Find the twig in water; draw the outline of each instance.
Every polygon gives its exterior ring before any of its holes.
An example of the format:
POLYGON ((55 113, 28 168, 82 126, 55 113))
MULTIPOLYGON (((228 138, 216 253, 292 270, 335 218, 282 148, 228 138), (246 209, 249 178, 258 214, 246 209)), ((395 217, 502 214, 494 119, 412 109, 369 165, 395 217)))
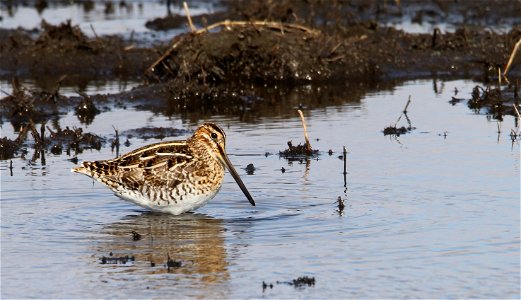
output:
POLYGON ((407 109, 411 102, 411 97, 410 94, 407 102, 402 112, 398 118, 394 126, 391 125, 383 129, 385 130, 383 131, 384 135, 394 135, 399 136, 400 134, 404 134, 414 129, 410 120, 407 114, 407 109), (408 126, 407 128, 403 126, 399 128, 397 126, 402 116, 405 116, 408 126))
POLYGON ((97 41, 99 38, 99 37, 96 32, 92 24, 90 24, 90 27, 92 31, 93 32, 95 37, 96 37, 97 41))
POLYGON ((45 139, 44 134, 45 130, 45 126, 42 122, 40 130, 40 136, 42 144, 43 146, 45 143, 45 139))
POLYGON ((518 119, 521 119, 521 116, 519 111, 516 105, 517 104, 513 104, 514 109, 516 113, 518 119))
POLYGON ((114 141, 112 143, 112 150, 113 150, 115 146, 116 150, 116 157, 120 156, 119 155, 119 148, 120 144, 119 139, 119 133, 117 129, 113 126, 112 126, 115 131, 116 137, 114 141))
MULTIPOLYGON (((411 96, 410 94, 407 102, 402 113, 397 120, 394 127, 396 127, 402 116, 403 115, 405 115, 407 118, 407 109, 411 101, 411 96)), ((409 122, 410 124, 410 121, 409 122)))
POLYGON ((346 161, 347 151, 345 146, 343 146, 343 154, 344 170, 343 174, 344 176, 344 187, 347 187, 347 183, 346 179, 347 171, 346 172, 347 166, 345 165, 347 165, 346 161))
POLYGON ((516 113, 515 122, 516 132, 515 130, 516 135, 517 135, 519 128, 519 122, 521 119, 521 115, 518 109, 516 104, 514 103, 513 105, 515 113, 516 113))
POLYGON ((190 14, 188 6, 186 2, 183 2, 183 6, 188 20, 189 26, 192 32, 196 32, 197 30, 193 24, 190 14))
POLYGON ((507 76, 506 76, 511 66, 518 51, 521 46, 521 38, 520 38, 514 47, 507 63, 503 72, 503 75, 507 81, 508 82, 507 76))
POLYGON ((312 152, 312 148, 310 144, 307 132, 307 129, 304 116, 302 111, 300 110, 298 110, 301 120, 304 131, 305 142, 306 152, 309 154, 313 153, 312 152))

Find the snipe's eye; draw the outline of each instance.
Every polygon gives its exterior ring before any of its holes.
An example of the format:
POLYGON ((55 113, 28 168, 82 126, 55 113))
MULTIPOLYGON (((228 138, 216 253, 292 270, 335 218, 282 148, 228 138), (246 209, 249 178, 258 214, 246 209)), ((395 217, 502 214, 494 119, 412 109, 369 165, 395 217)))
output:
POLYGON ((213 139, 217 139, 217 137, 218 137, 216 133, 212 132, 211 134, 211 138, 213 139))

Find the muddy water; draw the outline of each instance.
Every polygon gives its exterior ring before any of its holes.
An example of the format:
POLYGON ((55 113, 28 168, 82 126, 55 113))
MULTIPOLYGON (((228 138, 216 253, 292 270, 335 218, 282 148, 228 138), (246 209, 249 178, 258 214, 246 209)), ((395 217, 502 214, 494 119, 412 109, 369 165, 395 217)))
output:
MULTIPOLYGON (((408 82, 390 91, 375 91, 357 100, 334 100, 336 104, 304 109, 313 146, 321 151, 318 159, 291 162, 277 156, 289 139, 296 143, 303 141, 300 120, 294 108, 275 109, 265 116, 257 112, 248 123, 239 121, 239 117, 214 116, 204 119, 220 123, 228 134, 227 148, 232 160, 258 205, 251 207, 229 174, 218 196, 195 213, 176 216, 153 214, 119 199, 98 183, 68 170, 75 165, 64 155, 46 154, 45 160, 30 161, 33 150, 29 149, 26 158, 14 158, 11 176, 8 161, 1 161, 1 298, 26 297, 183 298, 187 297, 222 298, 266 297, 271 298, 439 298, 472 297, 503 298, 519 296, 520 151, 518 142, 512 143, 507 133, 514 127, 514 119, 506 115, 498 137, 497 123, 471 111, 462 103, 452 106, 448 103, 456 87, 460 96, 469 95, 475 83, 468 81, 434 82, 427 80, 408 82), (399 137, 382 136, 382 128, 395 123, 410 94, 412 101, 407 112, 415 130, 399 137), (315 277, 315 285, 298 287, 288 284, 302 276, 315 277), (348 148, 346 186, 343 174, 343 161, 338 158, 344 145, 348 148), (340 195, 345 201, 345 211, 340 215, 334 202, 340 195), (111 259, 128 256, 135 259, 111 265, 111 259), (257 170, 248 176, 244 168, 252 162, 257 170), (132 232, 140 234, 135 241, 132 232)), ((177 116, 167 117, 129 107, 100 113, 86 129, 111 139, 115 127, 121 131, 147 126, 193 129, 197 124, 177 116)), ((108 144, 99 151, 86 151, 78 156, 80 160, 104 159, 116 156, 108 144)), ((124 152, 158 140, 144 140, 134 137, 120 151, 124 152)), ((82 126, 72 112, 59 119, 62 126, 82 126)), ((2 123, 2 136, 14 137, 11 124, 2 123)), ((120 87, 106 84, 107 93, 119 91, 120 87)), ((403 117, 398 125, 407 125, 403 117)))

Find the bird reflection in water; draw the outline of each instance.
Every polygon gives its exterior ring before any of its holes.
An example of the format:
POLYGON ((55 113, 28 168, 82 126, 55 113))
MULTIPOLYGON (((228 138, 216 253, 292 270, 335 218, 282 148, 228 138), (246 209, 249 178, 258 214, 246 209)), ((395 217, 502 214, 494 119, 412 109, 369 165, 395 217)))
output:
POLYGON ((134 263, 123 270, 119 268, 113 275, 133 273, 131 275, 168 274, 178 274, 184 276, 169 276, 168 280, 179 280, 189 285, 196 286, 220 285, 228 282, 229 278, 228 267, 224 242, 224 228, 221 220, 198 214, 186 214, 178 216, 146 212, 136 216, 128 216, 121 220, 105 227, 102 232, 108 239, 102 239, 98 245, 98 257, 107 256, 110 252, 115 257, 127 256, 134 257, 134 263), (175 262, 168 265, 169 259, 175 262))

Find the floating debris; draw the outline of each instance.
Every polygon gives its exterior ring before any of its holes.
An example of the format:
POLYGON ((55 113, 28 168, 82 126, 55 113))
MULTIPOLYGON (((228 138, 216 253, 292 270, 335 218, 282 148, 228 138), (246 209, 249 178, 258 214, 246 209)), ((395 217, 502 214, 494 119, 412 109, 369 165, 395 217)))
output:
POLYGON ((403 126, 398 128, 395 126, 389 126, 385 128, 384 129, 383 131, 384 135, 394 135, 399 136, 408 132, 410 130, 403 126))
POLYGON ((256 169, 252 163, 251 163, 249 164, 248 164, 246 168, 244 168, 246 171, 247 175, 253 175, 256 169))
POLYGON ((293 280, 292 282, 293 286, 297 287, 310 286, 314 286, 315 284, 315 278, 313 277, 304 276, 302 277, 298 277, 298 278, 293 280))
MULTIPOLYGON (((287 149, 283 151, 279 151, 279 156, 281 156, 285 158, 295 157, 308 156, 307 151, 307 147, 304 145, 300 144, 296 146, 293 146, 292 141, 288 141, 288 149, 287 149)), ((309 155, 318 155, 318 150, 312 150, 312 153, 309 155)))
POLYGON ((344 201, 339 195, 337 200, 338 208, 338 212, 341 216, 342 215, 345 207, 344 201))
POLYGON ((271 289, 273 288, 273 284, 272 283, 268 284, 267 283, 263 281, 262 284, 262 288, 263 292, 269 287, 271 289))
POLYGON ((105 255, 100 258, 100 263, 103 264, 126 264, 129 262, 133 262, 135 261, 135 257, 133 256, 128 256, 128 255, 117 257, 113 257, 112 251, 107 258, 105 255))
MULTIPOLYGON (((293 286, 296 288, 302 288, 308 286, 314 286, 315 284, 315 279, 314 277, 302 276, 303 277, 299 277, 290 281, 277 281, 276 284, 281 284, 293 286)), ((263 281, 263 287, 265 283, 263 281)))
MULTIPOLYGON (((297 278, 290 281, 276 281, 277 286, 278 285, 286 285, 293 286, 300 289, 301 288, 313 286, 315 285, 315 277, 302 276, 297 278)), ((271 283, 267 283, 263 281, 262 283, 263 293, 268 287, 272 289, 274 285, 271 283)))

